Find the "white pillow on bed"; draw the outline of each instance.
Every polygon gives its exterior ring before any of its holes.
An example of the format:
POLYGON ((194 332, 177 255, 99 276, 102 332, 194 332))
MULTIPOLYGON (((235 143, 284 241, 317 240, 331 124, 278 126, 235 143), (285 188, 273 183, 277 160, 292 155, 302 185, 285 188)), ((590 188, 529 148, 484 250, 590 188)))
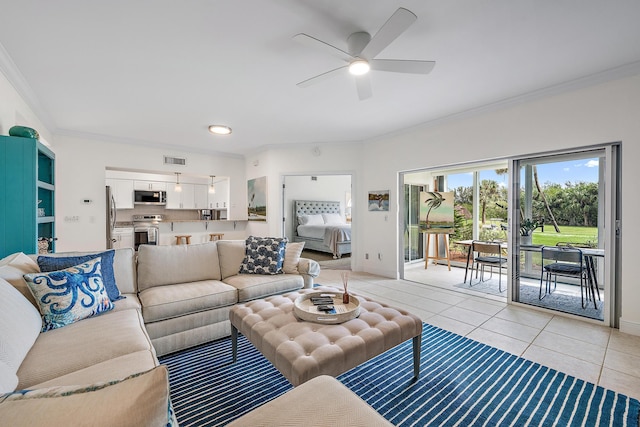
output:
POLYGON ((322 215, 320 214, 313 214, 311 215, 302 215, 298 216, 298 219, 299 225, 324 225, 325 223, 322 215))
POLYGON ((324 224, 329 225, 342 225, 347 223, 345 221, 340 214, 336 213, 322 213, 322 217, 324 221, 324 224))

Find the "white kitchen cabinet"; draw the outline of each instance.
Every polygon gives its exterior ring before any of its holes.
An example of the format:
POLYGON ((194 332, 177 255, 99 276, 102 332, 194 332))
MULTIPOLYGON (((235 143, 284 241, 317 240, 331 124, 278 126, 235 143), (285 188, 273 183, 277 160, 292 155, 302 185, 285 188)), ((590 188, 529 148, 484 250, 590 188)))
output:
POLYGON ((208 192, 209 186, 201 184, 194 184, 194 205, 195 209, 207 209, 208 203, 208 198, 209 194, 208 192))
POLYGON ((134 187, 134 181, 123 179, 114 179, 110 178, 106 180, 106 185, 110 187, 116 203, 116 209, 134 209, 134 199, 133 195, 134 187))
POLYGON ((118 228, 120 227, 114 229, 112 236, 113 241, 114 240, 112 247, 115 249, 126 248, 134 248, 134 229, 130 227, 126 228, 118 228))
POLYGON ((183 190, 179 192, 175 191, 175 185, 168 185, 166 190, 167 194, 167 198, 166 209, 196 209, 195 204, 194 192, 195 192, 194 184, 183 183, 185 184, 181 184, 182 189, 183 190))
POLYGON ((136 180, 133 185, 135 190, 161 191, 167 191, 167 182, 148 181, 140 180, 136 180))
POLYGON ((226 180, 215 183, 216 192, 212 194, 208 194, 208 209, 223 209, 228 208, 229 190, 229 180, 226 180))

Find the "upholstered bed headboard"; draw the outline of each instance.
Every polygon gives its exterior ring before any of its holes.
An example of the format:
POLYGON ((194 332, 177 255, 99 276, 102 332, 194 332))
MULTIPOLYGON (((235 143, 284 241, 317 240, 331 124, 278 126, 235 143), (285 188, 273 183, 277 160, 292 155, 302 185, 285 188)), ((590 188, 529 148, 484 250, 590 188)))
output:
POLYGON ((318 214, 325 213, 336 213, 340 214, 340 201, 318 201, 296 200, 294 204, 294 208, 295 216, 306 215, 318 214))

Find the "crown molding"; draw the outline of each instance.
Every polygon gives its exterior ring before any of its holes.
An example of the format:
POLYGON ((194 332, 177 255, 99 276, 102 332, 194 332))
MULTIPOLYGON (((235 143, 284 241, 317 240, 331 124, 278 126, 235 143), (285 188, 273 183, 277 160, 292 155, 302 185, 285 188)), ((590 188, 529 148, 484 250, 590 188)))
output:
POLYGON ((116 137, 107 135, 76 131, 67 129, 58 129, 54 135, 57 136, 92 140, 92 141, 113 143, 160 149, 191 153, 196 153, 236 159, 245 159, 244 155, 197 148, 195 147, 188 147, 172 144, 165 144, 151 141, 128 138, 116 137))
POLYGON ((413 126, 373 137, 367 141, 373 142, 383 140, 391 137, 408 134, 422 129, 426 129, 500 110, 552 96, 559 95, 565 93, 640 74, 640 61, 637 61, 613 68, 533 91, 523 94, 511 97, 470 109, 438 118, 432 119, 413 126))
POLYGON ((7 51, 0 42, 0 70, 21 97, 36 116, 47 128, 52 135, 57 128, 54 121, 49 114, 43 107, 32 88, 7 51))

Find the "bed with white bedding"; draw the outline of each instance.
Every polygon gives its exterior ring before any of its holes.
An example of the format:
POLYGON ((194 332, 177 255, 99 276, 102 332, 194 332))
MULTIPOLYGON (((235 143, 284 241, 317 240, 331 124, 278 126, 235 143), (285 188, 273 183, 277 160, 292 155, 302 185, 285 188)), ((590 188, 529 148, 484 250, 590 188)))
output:
POLYGON ((294 205, 294 217, 297 225, 295 231, 293 240, 297 242, 305 242, 305 249, 331 253, 334 258, 339 258, 344 254, 351 254, 351 224, 347 223, 340 213, 340 202, 334 201, 317 201, 295 200, 294 205))

